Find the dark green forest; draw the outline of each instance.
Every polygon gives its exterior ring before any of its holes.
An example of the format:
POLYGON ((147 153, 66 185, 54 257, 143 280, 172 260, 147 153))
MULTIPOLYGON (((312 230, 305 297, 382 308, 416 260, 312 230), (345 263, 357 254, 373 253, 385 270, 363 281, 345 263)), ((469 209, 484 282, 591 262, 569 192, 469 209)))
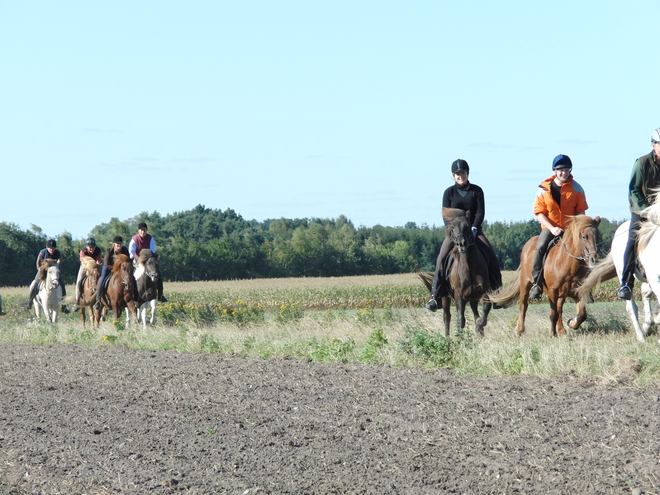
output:
MULTIPOLYGON (((122 235, 127 246, 130 237, 136 234, 138 223, 143 221, 148 224, 150 234, 155 237, 164 279, 170 281, 186 281, 286 277, 321 277, 403 273, 432 269, 445 233, 445 227, 418 226, 412 221, 401 227, 372 226, 356 228, 351 221, 342 215, 335 219, 306 218, 292 219, 245 220, 232 209, 216 210, 199 205, 191 210, 162 216, 158 212, 144 213, 123 221, 116 218, 95 227, 90 234, 105 251, 115 235, 122 235)), ((0 226, 0 286, 21 286, 29 284, 36 274, 35 262, 39 251, 45 247, 47 238, 38 227, 26 231, 11 223, 2 222, 0 226)), ((498 222, 484 223, 484 232, 496 251, 503 270, 515 270, 519 263, 521 248, 526 241, 541 230, 536 219, 524 222, 508 223, 498 222)), ((74 283, 79 265, 78 254, 86 239, 74 239, 66 232, 54 238, 63 257, 62 268, 66 284, 74 283)), ((613 233, 619 224, 603 219, 600 228, 602 239, 601 254, 608 253, 613 233)))

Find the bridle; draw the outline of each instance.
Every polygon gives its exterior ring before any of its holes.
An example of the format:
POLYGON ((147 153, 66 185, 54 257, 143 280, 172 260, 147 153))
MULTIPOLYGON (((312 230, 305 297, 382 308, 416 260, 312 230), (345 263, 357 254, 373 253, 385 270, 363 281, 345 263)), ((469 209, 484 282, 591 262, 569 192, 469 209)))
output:
POLYGON ((565 242, 561 236, 556 236, 553 242, 555 244, 560 243, 567 255, 574 259, 588 263, 591 255, 597 254, 597 250, 591 250, 585 241, 584 236, 580 233, 580 237, 583 249, 584 256, 578 256, 571 253, 568 249, 565 242))

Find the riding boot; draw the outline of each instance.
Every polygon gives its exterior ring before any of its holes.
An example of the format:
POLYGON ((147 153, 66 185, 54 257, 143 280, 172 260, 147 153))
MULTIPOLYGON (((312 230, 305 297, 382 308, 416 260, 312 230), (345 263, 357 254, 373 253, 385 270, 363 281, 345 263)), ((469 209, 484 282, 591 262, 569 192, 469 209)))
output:
POLYGON ((164 303, 168 301, 163 294, 163 285, 162 278, 159 277, 157 284, 157 289, 158 301, 164 303))
POLYGON ((67 305, 63 304, 61 306, 61 312, 64 314, 69 314, 72 312, 65 306, 67 305))

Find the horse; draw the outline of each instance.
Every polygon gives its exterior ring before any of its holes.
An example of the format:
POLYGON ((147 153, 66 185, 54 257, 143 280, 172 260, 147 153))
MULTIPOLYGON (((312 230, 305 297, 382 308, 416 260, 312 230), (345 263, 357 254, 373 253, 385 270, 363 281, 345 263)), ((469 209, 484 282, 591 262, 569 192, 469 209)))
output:
MULTIPOLYGON (((640 327, 637 306, 633 298, 626 302, 626 309, 636 333, 636 337, 639 342, 645 342, 652 328, 660 322, 660 313, 654 317, 651 305, 651 296, 655 293, 656 297, 660 297, 660 260, 657 255, 660 250, 660 201, 655 203, 643 211, 642 215, 646 217, 648 221, 644 222, 637 233, 637 257, 638 263, 634 274, 636 279, 641 282, 641 292, 645 318, 644 325, 640 327)), ((602 282, 616 277, 620 280, 623 272, 624 254, 628 238, 630 220, 618 226, 613 238, 610 253, 600 262, 596 266, 578 289, 579 294, 584 295, 602 282)))
MULTIPOLYGON (((586 300, 576 293, 579 284, 596 264, 598 257, 597 249, 601 239, 599 229, 600 217, 593 218, 585 215, 573 216, 562 237, 556 239, 556 246, 548 250, 544 264, 542 289, 548 294, 550 308, 551 336, 566 335, 562 318, 564 301, 569 297, 576 302, 577 317, 568 321, 568 326, 575 330, 587 319, 586 300)), ((529 292, 533 283, 532 268, 538 236, 528 240, 522 248, 520 265, 514 274, 514 279, 506 286, 496 292, 489 294, 490 302, 506 307, 519 298, 519 315, 515 331, 519 337, 525 332, 525 317, 529 302, 529 292)))
POLYGON ((150 324, 154 325, 157 300, 157 294, 159 275, 159 269, 157 256, 149 249, 144 249, 140 251, 136 270, 134 274, 137 285, 139 297, 145 302, 138 308, 138 317, 146 328, 147 313, 147 309, 151 308, 150 324))
POLYGON ((118 324, 122 312, 126 309, 127 317, 127 323, 130 323, 129 312, 132 313, 136 322, 138 321, 137 312, 134 300, 134 286, 133 267, 129 257, 123 254, 120 254, 115 257, 112 276, 110 277, 105 295, 101 302, 101 308, 97 309, 96 316, 98 322, 101 318, 102 312, 104 313, 111 308, 115 316, 114 323, 118 324))
POLYGON ((40 269, 38 287, 39 289, 34 301, 34 309, 37 320, 41 317, 41 309, 49 322, 56 323, 62 300, 62 288, 59 283, 60 274, 59 265, 51 259, 46 259, 42 264, 40 269))
POLYGON ((98 323, 98 319, 95 316, 93 308, 92 308, 96 301, 96 297, 98 281, 100 276, 99 267, 95 260, 89 257, 85 257, 81 262, 86 273, 80 283, 80 301, 79 303, 83 329, 86 323, 86 308, 89 308, 90 318, 93 326, 98 323))
MULTIPOLYGON (((457 311, 457 329, 464 329, 466 323, 465 314, 466 302, 470 305, 475 321, 475 328, 478 336, 483 338, 488 315, 492 307, 486 296, 490 288, 488 264, 486 259, 477 245, 471 227, 470 213, 456 208, 443 208, 443 216, 447 225, 446 235, 450 237, 454 245, 448 256, 451 266, 445 277, 450 286, 450 295, 441 298, 446 339, 450 337, 451 307, 451 298, 455 300, 457 311), (478 303, 482 304, 483 315, 479 314, 478 303)), ((420 273, 420 277, 428 289, 432 291, 433 272, 420 273)))

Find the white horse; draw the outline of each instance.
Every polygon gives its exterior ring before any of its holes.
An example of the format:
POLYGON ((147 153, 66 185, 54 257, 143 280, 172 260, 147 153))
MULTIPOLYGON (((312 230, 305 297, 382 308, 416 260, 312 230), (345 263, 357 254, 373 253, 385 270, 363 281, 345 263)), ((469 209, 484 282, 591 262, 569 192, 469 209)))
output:
MULTIPOLYGON (((660 322, 660 313, 654 317, 651 305, 651 296, 655 293, 656 297, 660 297, 660 241, 660 196, 658 201, 641 213, 648 219, 642 225, 637 234, 637 256, 638 264, 635 270, 635 279, 641 282, 641 291, 645 320, 643 326, 640 326, 637 306, 633 298, 626 302, 626 308, 634 328, 638 342, 644 342, 652 327, 660 322)), ((599 262, 584 281, 578 291, 581 296, 586 296, 592 288, 604 281, 616 277, 620 280, 623 272, 624 254, 629 234, 630 220, 619 226, 614 235, 610 252, 606 258, 599 262)))
POLYGON ((53 323, 56 323, 58 315, 62 302, 62 288, 59 283, 60 271, 57 264, 52 264, 47 268, 45 280, 38 281, 39 287, 39 291, 34 301, 34 308, 35 314, 38 319, 41 317, 41 309, 47 320, 53 323))

